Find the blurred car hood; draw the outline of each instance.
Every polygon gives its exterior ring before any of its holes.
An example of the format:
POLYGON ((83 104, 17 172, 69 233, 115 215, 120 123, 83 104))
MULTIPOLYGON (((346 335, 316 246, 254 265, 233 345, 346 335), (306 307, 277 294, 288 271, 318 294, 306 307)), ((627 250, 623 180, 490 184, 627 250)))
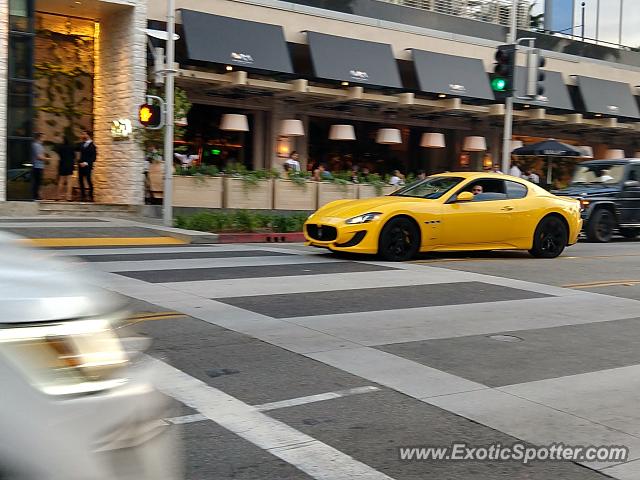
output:
POLYGON ((363 199, 351 200, 340 200, 332 202, 320 208, 317 212, 319 216, 341 218, 345 218, 370 212, 379 211, 387 211, 387 209, 410 209, 412 204, 419 203, 422 205, 432 200, 412 197, 392 196, 382 196, 363 199))
POLYGON ((91 274, 82 264, 56 259, 48 252, 20 246, 17 241, 19 237, 0 232, 0 324, 4 324, 62 320, 104 315, 122 308, 125 303, 121 297, 91 285, 91 274))
POLYGON ((614 194, 620 191, 620 187, 616 185, 581 184, 576 185, 572 185, 563 189, 557 190, 553 190, 552 194, 560 196, 585 197, 614 194))

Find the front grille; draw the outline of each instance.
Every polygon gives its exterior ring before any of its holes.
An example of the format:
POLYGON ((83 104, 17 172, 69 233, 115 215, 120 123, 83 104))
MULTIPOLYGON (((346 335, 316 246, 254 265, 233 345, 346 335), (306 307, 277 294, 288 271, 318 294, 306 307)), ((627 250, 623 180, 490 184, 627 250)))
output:
POLYGON ((307 224, 306 227, 307 235, 315 240, 322 241, 334 241, 337 237, 337 229, 331 226, 311 224, 307 224))

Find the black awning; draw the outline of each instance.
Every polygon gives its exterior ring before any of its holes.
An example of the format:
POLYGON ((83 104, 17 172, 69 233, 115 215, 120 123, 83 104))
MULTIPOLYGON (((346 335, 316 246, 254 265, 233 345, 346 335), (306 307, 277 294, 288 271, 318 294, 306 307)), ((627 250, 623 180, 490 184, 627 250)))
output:
POLYGON ((603 115, 636 119, 640 118, 640 111, 633 95, 629 84, 583 76, 577 76, 577 84, 581 99, 584 107, 585 113, 602 114, 603 115))
POLYGON ((516 98, 524 95, 526 86, 526 67, 516 67, 516 92, 515 103, 526 104, 552 109, 573 111, 574 108, 568 88, 564 81, 562 74, 559 72, 545 70, 544 93, 538 100, 533 101, 516 98))
POLYGON ((189 60, 231 65, 244 68, 283 73, 293 73, 292 65, 282 27, 273 25, 226 17, 183 9, 181 13, 183 33, 186 46, 186 52, 189 60))
POLYGON ((425 51, 413 49, 412 53, 419 89, 425 92, 488 100, 494 100, 494 96, 490 88, 488 76, 485 70, 482 60, 478 59, 425 51))
POLYGON ((312 32, 307 32, 308 40, 314 72, 316 77, 330 80, 345 81, 358 84, 397 88, 402 88, 398 67, 390 45, 312 32))

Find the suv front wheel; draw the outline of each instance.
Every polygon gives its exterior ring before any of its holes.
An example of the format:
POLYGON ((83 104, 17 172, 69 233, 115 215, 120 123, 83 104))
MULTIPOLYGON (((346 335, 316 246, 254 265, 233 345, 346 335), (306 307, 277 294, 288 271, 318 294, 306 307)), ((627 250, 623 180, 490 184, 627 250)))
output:
POLYGON ((609 242, 612 238, 614 230, 616 227, 616 221, 613 212, 605 208, 598 208, 593 214, 589 220, 587 225, 586 232, 587 240, 591 242, 596 242, 600 243, 609 242))

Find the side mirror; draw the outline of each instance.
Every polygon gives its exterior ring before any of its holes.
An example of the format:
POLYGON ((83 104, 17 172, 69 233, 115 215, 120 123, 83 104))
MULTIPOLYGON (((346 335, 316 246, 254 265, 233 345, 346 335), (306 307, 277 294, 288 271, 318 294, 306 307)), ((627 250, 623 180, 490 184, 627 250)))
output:
POLYGON ((636 188, 640 187, 640 181, 634 180, 628 180, 624 182, 624 187, 627 188, 636 188))
POLYGON ((469 202, 474 200, 474 194, 470 192, 466 191, 464 191, 457 195, 456 202, 469 202))

